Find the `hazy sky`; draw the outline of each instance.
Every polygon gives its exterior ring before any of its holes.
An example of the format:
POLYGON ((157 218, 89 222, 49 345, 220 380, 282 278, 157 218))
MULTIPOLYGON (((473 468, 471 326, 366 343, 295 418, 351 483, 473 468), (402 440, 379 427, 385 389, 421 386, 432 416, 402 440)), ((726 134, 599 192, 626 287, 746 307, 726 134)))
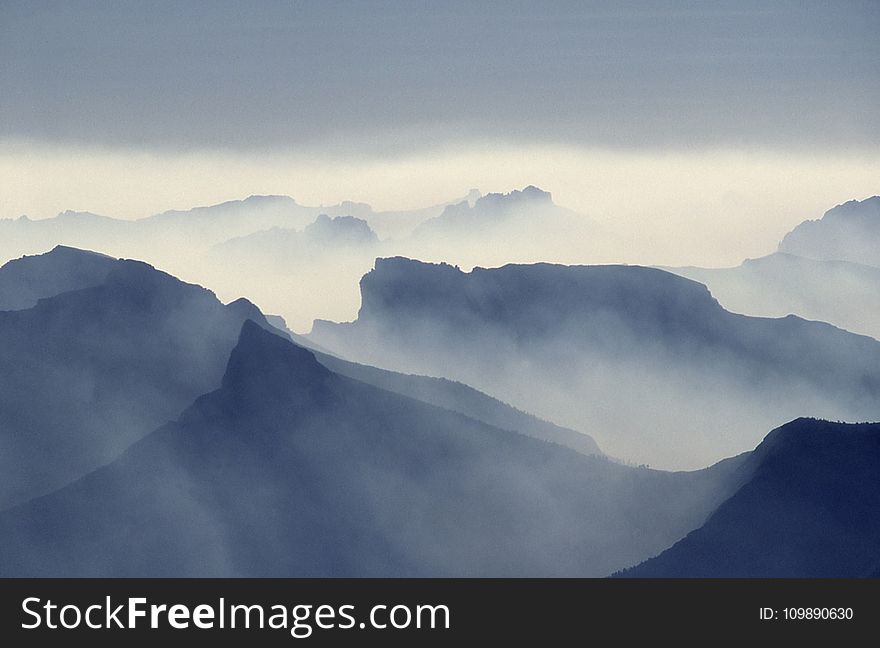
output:
POLYGON ((0 18, 0 80, 3 90, 0 119, 2 134, 115 145, 187 147, 325 146, 387 151, 467 136, 491 136, 594 145, 688 147, 707 144, 868 147, 880 146, 880 2, 817 1, 651 2, 277 2, 54 2, 5 0, 0 18))
POLYGON ((734 193, 747 202, 753 169, 767 167, 771 187, 757 186, 762 220, 773 219, 783 231, 793 218, 770 213, 790 194, 809 218, 841 201, 880 192, 869 182, 880 162, 880 2, 505 2, 53 2, 0 0, 0 216, 47 216, 61 209, 113 210, 125 217, 263 192, 286 193, 307 201, 369 200, 381 208, 414 206, 461 195, 472 186, 495 191, 538 182, 573 206, 631 222, 659 199, 658 211, 686 212, 680 196, 694 193, 693 181, 705 182, 707 204, 734 193), (624 209, 645 184, 650 197, 629 212, 624 209), (824 159, 835 177, 814 186, 824 159))

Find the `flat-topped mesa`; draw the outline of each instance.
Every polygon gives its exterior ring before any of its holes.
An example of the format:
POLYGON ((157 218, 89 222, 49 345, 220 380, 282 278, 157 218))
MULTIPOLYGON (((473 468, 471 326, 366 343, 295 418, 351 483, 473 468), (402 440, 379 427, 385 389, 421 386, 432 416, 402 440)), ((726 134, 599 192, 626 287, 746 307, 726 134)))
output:
POLYGON ((362 306, 358 321, 374 318, 429 317, 436 322, 474 318, 516 328, 536 319, 549 320, 556 316, 559 322, 602 312, 613 312, 626 319, 634 328, 673 329, 677 325, 691 328, 724 312, 704 285, 658 270, 636 266, 566 266, 547 264, 511 265, 490 269, 476 268, 468 274, 449 264, 431 264, 399 257, 376 259, 375 268, 361 279, 362 306))

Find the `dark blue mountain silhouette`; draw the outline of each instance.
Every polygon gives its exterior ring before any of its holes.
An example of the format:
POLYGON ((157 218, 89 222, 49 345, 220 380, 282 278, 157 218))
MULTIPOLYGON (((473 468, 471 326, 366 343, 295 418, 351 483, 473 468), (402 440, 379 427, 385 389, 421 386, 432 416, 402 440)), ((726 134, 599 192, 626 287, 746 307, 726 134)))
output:
POLYGON ((0 514, 0 575, 222 576, 603 575, 659 550, 698 525, 738 485, 743 457, 697 473, 666 473, 628 467, 506 431, 332 373, 308 351, 252 323, 245 323, 218 390, 197 399, 178 421, 164 426, 135 444, 118 459, 57 492, 0 514))
POLYGON ((0 310, 19 310, 32 307, 41 299, 50 297, 73 290, 91 287, 103 283, 116 263, 116 259, 96 253, 91 253, 63 246, 57 246, 51 252, 36 256, 26 256, 7 263, 0 268, 0 310))
POLYGON ((42 256, 16 261, 0 270, 0 303, 40 299, 32 308, 0 312, 0 436, 2 475, 0 482, 0 508, 52 490, 117 457, 130 444, 168 420, 175 418, 194 398, 218 385, 243 322, 251 318, 268 326, 257 308, 244 299, 225 306, 208 289, 184 283, 141 262, 109 259, 89 252, 60 248, 42 256))
POLYGON ((748 459, 752 476, 735 494, 715 511, 704 525, 658 556, 622 573, 626 577, 731 577, 735 578, 770 577, 863 577, 876 568, 880 549, 880 424, 843 424, 807 419, 799 419, 773 431, 748 459))
POLYGON ((810 258, 829 260, 842 260, 880 267, 880 196, 874 196, 861 201, 852 200, 837 206, 827 212, 821 219, 804 221, 784 237, 779 246, 779 251, 810 258))
POLYGON ((404 372, 432 375, 458 380, 526 410, 592 434, 607 453, 666 466, 693 451, 693 466, 753 447, 760 439, 755 432, 803 414, 863 420, 880 417, 880 342, 826 325, 791 316, 779 319, 749 317, 726 312, 703 285, 657 269, 629 266, 512 265, 463 273, 455 267, 396 258, 379 260, 361 282, 362 304, 356 322, 343 324, 316 322, 309 339, 351 360, 404 372), (724 429, 717 426, 717 416, 725 417, 724 429))

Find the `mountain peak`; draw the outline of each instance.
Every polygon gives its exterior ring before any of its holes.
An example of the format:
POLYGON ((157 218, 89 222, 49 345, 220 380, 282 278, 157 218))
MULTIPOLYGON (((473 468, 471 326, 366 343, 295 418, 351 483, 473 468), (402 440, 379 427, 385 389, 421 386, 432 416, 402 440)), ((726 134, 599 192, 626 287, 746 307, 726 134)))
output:
POLYGON ((880 267, 880 208, 880 196, 874 196, 861 200, 852 200, 838 205, 826 212, 821 219, 807 220, 801 223, 785 235, 778 247, 779 251, 813 259, 849 261, 866 265, 880 267))
POLYGON ((34 256, 45 257, 52 255, 58 257, 66 256, 69 257, 77 257, 100 258, 108 260, 115 261, 115 258, 105 254, 80 248, 60 244, 53 247, 50 251, 40 255, 34 256))
MULTIPOLYGON (((286 195, 281 195, 271 194, 267 195, 256 194, 248 196, 240 202, 249 204, 260 203, 272 203, 276 202, 280 203, 297 204, 295 199, 286 195)), ((222 204, 233 204, 238 201, 232 201, 222 204)))
POLYGON ((810 456, 821 462, 823 457, 827 458, 840 451, 848 443, 862 441, 869 438, 880 440, 880 425, 869 423, 864 424, 835 422, 809 417, 801 417, 772 430, 753 452, 753 462, 765 462, 776 457, 784 457, 790 461, 792 457, 801 457, 810 456))
POLYGON ((862 200, 851 200, 836 206, 825 213, 823 218, 835 219, 862 218, 880 219, 880 196, 873 196, 862 200))
POLYGON ((103 283, 115 267, 119 264, 118 260, 108 256, 76 248, 59 245, 48 252, 39 255, 25 256, 8 262, 0 268, 0 310, 19 310, 32 307, 41 299, 54 296, 64 292, 90 287, 103 283))
POLYGON ((552 204, 552 197, 550 193, 542 190, 534 185, 529 185, 521 190, 514 190, 506 194, 500 193, 490 193, 483 196, 475 201, 474 207, 487 207, 508 206, 524 204, 552 204))
POLYGON ((227 304, 227 308, 245 321, 261 322, 265 321, 265 317, 257 306, 247 299, 242 297, 235 300, 227 304))
POLYGON ((267 397, 287 399, 293 407, 317 391, 332 373, 319 363, 311 352, 268 330, 250 319, 244 322, 237 343, 230 356, 222 382, 223 389, 235 406, 247 408, 267 397))
POLYGON ((799 418, 772 431, 748 458, 748 480, 699 527, 663 553, 622 574, 629 577, 772 578, 862 577, 876 567, 880 498, 876 477, 880 461, 880 423, 835 423, 817 419, 799 418))
POLYGON ((471 190, 466 198, 456 203, 448 204, 439 216, 427 220, 415 230, 416 235, 420 235, 441 232, 450 228, 455 231, 461 228, 468 234, 473 234, 472 226, 491 227, 507 222, 515 221, 525 217, 528 221, 553 213, 557 213, 561 210, 553 203, 551 194, 533 185, 529 185, 521 190, 514 190, 508 193, 491 193, 481 196, 478 190, 471 190))
POLYGON ((304 233, 310 242, 319 243, 347 243, 351 244, 377 242, 378 238, 365 220, 348 215, 331 217, 326 214, 320 214, 315 221, 305 228, 304 233))

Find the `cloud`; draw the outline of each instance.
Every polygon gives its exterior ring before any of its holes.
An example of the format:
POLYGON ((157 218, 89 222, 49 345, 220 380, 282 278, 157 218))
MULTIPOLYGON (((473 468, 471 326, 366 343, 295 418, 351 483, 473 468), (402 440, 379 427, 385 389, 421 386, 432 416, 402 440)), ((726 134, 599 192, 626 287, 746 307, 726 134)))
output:
POLYGON ((743 0, 709 5, 639 2, 622 9, 618 3, 451 2, 416 5, 409 3, 267 2, 246 11, 237 3, 97 3, 5 2, 0 10, 0 136, 131 147, 325 150, 329 145, 347 154, 383 151, 394 154, 475 137, 509 137, 519 142, 631 148, 678 148, 753 145, 869 150, 880 142, 880 40, 880 8, 873 2, 768 4, 743 0))

